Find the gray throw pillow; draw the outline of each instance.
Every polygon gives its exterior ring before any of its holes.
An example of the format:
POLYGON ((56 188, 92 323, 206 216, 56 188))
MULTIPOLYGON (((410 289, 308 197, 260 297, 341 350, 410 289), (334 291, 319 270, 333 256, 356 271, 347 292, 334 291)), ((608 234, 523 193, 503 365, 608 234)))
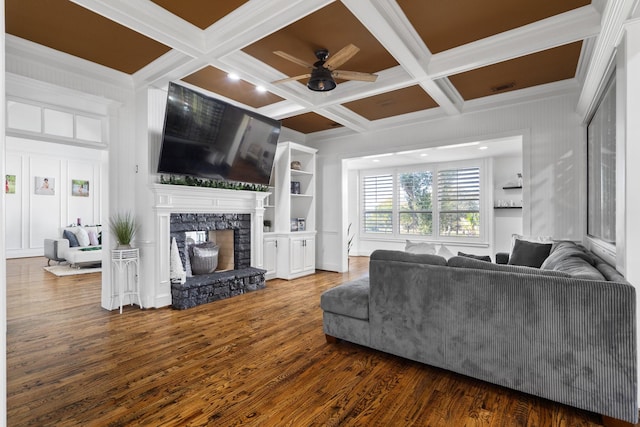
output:
POLYGON ((508 264, 513 265, 527 266, 531 267, 540 268, 540 267, 549 255, 552 247, 551 243, 548 244, 536 243, 523 240, 516 240, 512 253, 509 260, 508 264))
POLYGON ((64 230, 63 234, 63 238, 69 240, 69 247, 78 247, 80 246, 78 240, 76 236, 72 231, 68 230, 64 230))
POLYGON ((190 258, 191 270, 193 275, 209 274, 214 272, 218 264, 218 256, 219 248, 214 242, 206 242, 204 243, 191 245, 190 250, 190 258))
POLYGON ((461 256, 476 259, 482 261, 491 262, 491 259, 489 255, 483 255, 485 256, 480 255, 468 254, 459 251, 457 256, 461 256))

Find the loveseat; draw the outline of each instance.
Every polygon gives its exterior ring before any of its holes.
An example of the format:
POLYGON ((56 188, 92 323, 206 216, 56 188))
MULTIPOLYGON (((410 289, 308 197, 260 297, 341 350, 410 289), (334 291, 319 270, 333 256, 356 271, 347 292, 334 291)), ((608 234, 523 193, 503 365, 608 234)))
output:
POLYGON ((618 419, 636 423, 638 417, 635 290, 618 272, 579 246, 568 241, 555 244, 544 269, 514 265, 501 265, 461 256, 448 258, 397 251, 377 250, 370 257, 369 276, 340 285, 322 293, 323 327, 329 343, 341 339, 541 397, 618 419), (583 260, 595 271, 582 271, 578 266, 583 260))
POLYGON ((51 260, 59 262, 65 261, 75 267, 100 263, 102 260, 102 249, 100 235, 100 226, 71 226, 62 228, 61 237, 57 238, 45 239, 44 244, 44 255, 48 260, 48 266, 51 260))

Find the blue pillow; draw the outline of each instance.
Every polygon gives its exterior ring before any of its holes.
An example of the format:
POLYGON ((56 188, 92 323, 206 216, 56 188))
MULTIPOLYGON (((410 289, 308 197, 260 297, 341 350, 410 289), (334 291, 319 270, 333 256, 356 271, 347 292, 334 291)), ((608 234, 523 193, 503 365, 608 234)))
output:
POLYGON ((64 230, 63 234, 63 238, 69 240, 69 247, 76 247, 80 246, 76 236, 74 233, 69 230, 64 230))

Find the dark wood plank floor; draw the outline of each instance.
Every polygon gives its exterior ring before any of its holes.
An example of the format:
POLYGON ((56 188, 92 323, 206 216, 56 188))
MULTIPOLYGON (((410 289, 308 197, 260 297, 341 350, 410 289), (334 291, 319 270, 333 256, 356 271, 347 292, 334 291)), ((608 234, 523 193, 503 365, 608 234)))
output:
POLYGON ((266 289, 186 310, 125 308, 123 315, 100 309, 100 274, 95 274, 58 278, 42 270, 44 257, 7 261, 8 355, 8 426, 123 426, 128 425, 305 426, 600 426, 600 416, 344 342, 327 345, 322 330, 322 315, 319 305, 320 294, 326 289, 367 273, 368 258, 352 258, 350 274, 325 272, 293 281, 269 280, 266 289))

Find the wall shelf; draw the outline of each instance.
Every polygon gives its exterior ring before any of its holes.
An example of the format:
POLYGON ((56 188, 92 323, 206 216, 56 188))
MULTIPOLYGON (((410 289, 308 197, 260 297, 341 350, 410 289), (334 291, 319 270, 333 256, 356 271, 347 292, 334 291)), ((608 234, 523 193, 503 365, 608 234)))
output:
POLYGON ((522 189, 522 186, 503 186, 502 189, 506 190, 515 189, 522 189))

